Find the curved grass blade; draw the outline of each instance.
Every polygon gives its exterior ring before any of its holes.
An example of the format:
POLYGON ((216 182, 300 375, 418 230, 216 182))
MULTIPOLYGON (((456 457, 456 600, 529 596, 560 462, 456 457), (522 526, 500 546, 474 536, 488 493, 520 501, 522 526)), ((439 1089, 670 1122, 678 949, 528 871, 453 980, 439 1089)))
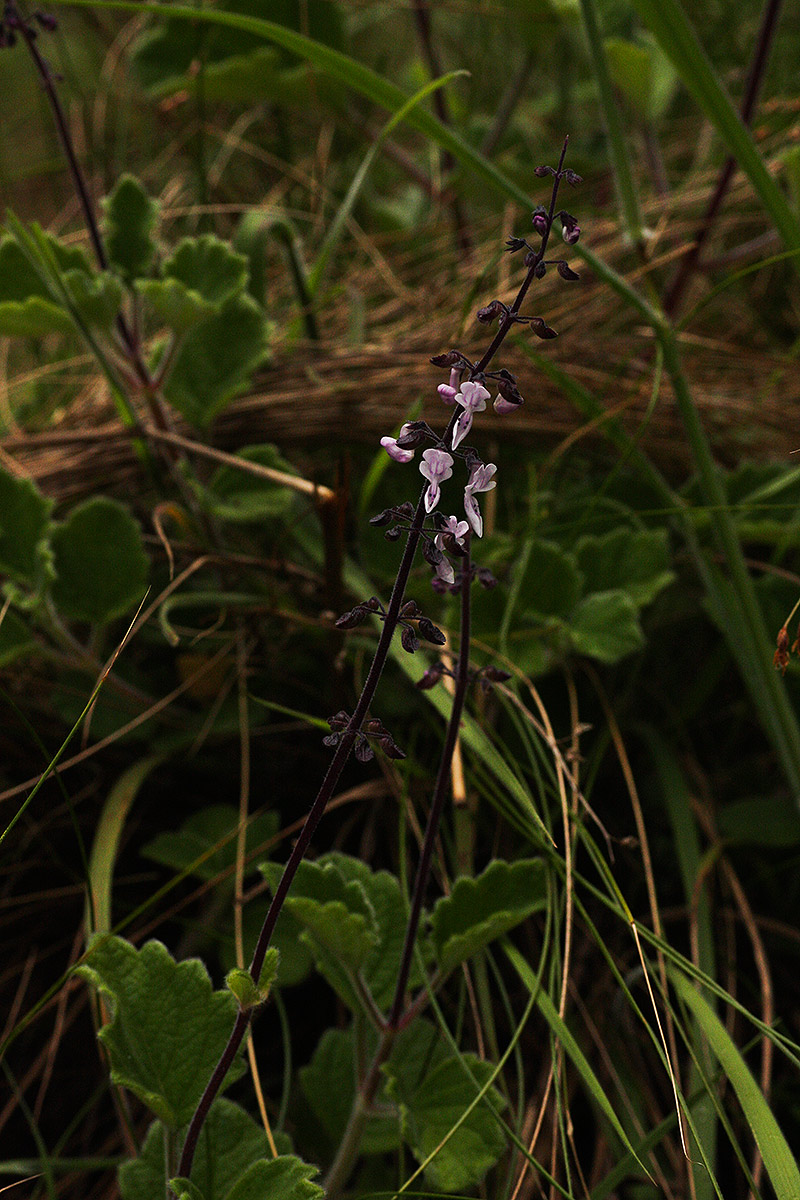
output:
POLYGON ((770 1108, 745 1062, 724 1026, 702 995, 681 972, 668 968, 669 978, 676 992, 702 1028, 715 1055, 734 1090, 754 1136, 778 1200, 796 1200, 800 1193, 800 1168, 770 1108))

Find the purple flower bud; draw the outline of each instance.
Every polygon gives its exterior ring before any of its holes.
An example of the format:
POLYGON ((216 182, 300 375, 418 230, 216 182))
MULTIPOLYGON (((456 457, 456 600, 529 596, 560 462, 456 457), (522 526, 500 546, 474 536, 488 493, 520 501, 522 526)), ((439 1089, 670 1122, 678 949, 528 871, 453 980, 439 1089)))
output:
POLYGON ((562 172, 562 178, 566 180, 568 184, 574 187, 582 183, 584 179, 573 170, 568 168, 562 172))
MULTIPOLYGON (((414 456, 414 449, 406 449, 398 445, 398 439, 387 436, 380 438, 380 444, 384 448, 391 458, 400 463, 406 463, 412 460, 414 456)), ((401 437, 410 430, 410 425, 404 424, 400 432, 401 437)))
POLYGON ((370 761, 374 758, 374 752, 365 738, 359 737, 357 740, 354 753, 356 758, 360 763, 364 764, 370 761))
POLYGON ((536 266, 534 273, 535 279, 541 279, 545 277, 547 269, 547 265, 544 261, 540 261, 536 266))
POLYGON ((440 680, 444 672, 444 664, 439 661, 431 665, 417 682, 416 687, 421 690, 428 690, 437 684, 440 680))
POLYGON ((541 165, 534 168, 534 174, 538 177, 542 178, 548 175, 555 175, 555 170, 551 166, 541 165))
POLYGON ((327 719, 327 722, 333 731, 343 730, 347 725, 350 719, 348 714, 345 710, 341 710, 327 719))
POLYGON ((429 642, 438 645, 442 645, 446 644, 446 636, 430 619, 423 617, 418 620, 418 630, 420 637, 429 642))
POLYGON ((488 305, 478 310, 476 314, 476 318, 481 324, 490 325, 499 317, 501 317, 508 312, 507 306, 498 300, 495 299, 488 305))
POLYGON ((420 615, 421 611, 419 604, 414 600, 409 600, 403 604, 400 610, 399 617, 409 619, 414 618, 420 615))
POLYGON ((547 325, 543 318, 539 317, 534 317, 530 319, 530 327, 537 336, 545 340, 552 339, 558 336, 556 331, 547 325))
POLYGON ((576 223, 571 229, 564 228, 562 231, 562 236, 564 241, 567 245, 572 246, 576 244, 580 237, 580 228, 576 223))
POLYGON ((400 537, 402 533, 402 528, 399 526, 395 526, 385 532, 384 536, 386 540, 393 542, 397 541, 400 537))
POLYGON ((484 567, 479 567, 476 571, 476 578, 480 585, 487 590, 490 590, 497 585, 497 579, 489 569, 484 567))
POLYGON ((413 629, 409 626, 404 626, 401 631, 401 645, 405 651, 413 654, 419 648, 420 642, 413 629))
POLYGON ((580 279, 579 274, 571 269, 565 261, 561 260, 558 264, 558 271, 561 277, 569 281, 576 281, 580 279))
POLYGON ((36 12, 34 16, 42 28, 47 31, 52 32, 58 28, 58 23, 56 17, 50 13, 36 12))
POLYGON ((535 232, 542 237, 546 235, 549 229, 549 222, 547 212, 543 206, 539 206, 532 212, 532 224, 535 232))
POLYGON ((528 245, 525 239, 516 237, 509 237, 506 241, 505 249, 509 252, 515 252, 528 245))
POLYGON ((430 360, 432 364, 441 367, 458 368, 462 370, 471 368, 472 364, 460 351, 454 349, 444 353, 432 356, 430 360))

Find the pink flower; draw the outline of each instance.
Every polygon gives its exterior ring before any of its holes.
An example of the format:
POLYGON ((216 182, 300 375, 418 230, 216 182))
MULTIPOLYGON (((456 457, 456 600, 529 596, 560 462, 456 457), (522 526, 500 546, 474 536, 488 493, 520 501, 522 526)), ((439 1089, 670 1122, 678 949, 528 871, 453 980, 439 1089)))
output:
POLYGON ((455 401, 463 407, 464 411, 459 416, 454 428, 452 442, 452 449, 456 448, 468 433, 472 425, 474 413, 482 411, 486 408, 486 402, 490 397, 488 390, 479 383, 472 381, 462 383, 460 390, 455 397, 455 401))
MULTIPOLYGON (((403 449, 397 445, 397 439, 386 436, 380 439, 380 444, 384 448, 391 458, 400 463, 406 463, 410 461, 414 458, 414 449, 403 449)), ((401 437, 409 431, 410 426, 407 422, 402 427, 398 436, 401 437)))
POLYGON ((440 498, 440 483, 452 477, 453 459, 450 454, 443 450, 437 449, 426 449, 422 456, 423 460, 419 468, 424 477, 430 482, 426 491, 424 501, 426 512, 430 513, 438 503, 440 498))
POLYGON ((454 403, 459 389, 461 372, 460 368, 452 368, 450 374, 449 384, 442 384, 438 385, 437 391, 444 402, 450 406, 454 403))
POLYGON ((473 467, 464 494, 464 507, 468 522, 478 537, 482 536, 483 528, 483 521, 475 494, 489 491, 495 488, 496 482, 493 477, 497 469, 495 464, 476 463, 473 467))

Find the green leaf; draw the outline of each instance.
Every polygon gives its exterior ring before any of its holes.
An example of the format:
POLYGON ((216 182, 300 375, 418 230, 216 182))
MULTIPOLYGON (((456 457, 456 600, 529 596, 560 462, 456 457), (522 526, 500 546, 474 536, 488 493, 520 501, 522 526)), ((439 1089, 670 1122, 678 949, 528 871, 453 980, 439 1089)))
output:
POLYGON ((146 591, 149 565, 138 524, 123 504, 110 498, 95 496, 78 505, 63 523, 55 527, 52 537, 56 578, 52 588, 53 599, 60 612, 68 618, 102 624, 123 615, 143 599, 146 591))
POLYGON ((175 1192, 178 1200, 206 1200, 202 1191, 190 1180, 181 1177, 177 1177, 169 1181, 171 1187, 175 1192))
POLYGON ((436 904, 431 915, 432 933, 441 970, 447 972, 533 913, 546 905, 546 885, 544 865, 541 859, 519 861, 511 864, 496 859, 478 878, 458 877, 449 896, 441 898, 436 904))
POLYGON ((251 1009, 259 1004, 262 998, 259 994, 259 990, 248 971, 244 968, 233 968, 225 977, 226 986, 236 999, 242 1009, 251 1009))
POLYGON ((674 574, 670 568, 669 536, 666 530, 633 530, 623 526, 599 536, 589 535, 580 539, 574 549, 578 564, 584 576, 584 586, 587 593, 620 590, 626 592, 637 606, 643 606, 651 602, 660 591, 672 581, 674 574))
POLYGON ((619 590, 594 593, 584 598, 575 608, 569 618, 569 629, 573 647, 577 652, 610 664, 640 649, 645 644, 638 618, 637 607, 627 592, 619 590))
MULTIPOLYGON (((289 517, 298 507, 298 495, 286 486, 253 475, 229 465, 223 465, 215 473, 208 488, 208 497, 215 515, 222 519, 242 523, 256 522, 260 523, 289 517)), ((297 475, 297 469, 281 456, 276 447, 269 443, 243 447, 236 457, 291 475, 297 475)))
MULTIPOLYGON (((308 1065, 299 1070, 300 1085, 306 1101, 328 1139, 329 1149, 335 1152, 341 1142, 355 1097, 357 1073, 357 1058, 354 1029, 347 1030, 328 1029, 321 1038, 308 1065)), ((401 1143, 400 1127, 398 1115, 377 1115, 373 1112, 368 1118, 360 1145, 362 1154, 380 1154, 395 1151, 401 1143)), ((379 1107, 385 1109, 385 1101, 379 1107)))
POLYGON ((62 282, 75 309, 86 324, 108 330, 119 314, 122 302, 122 286, 118 278, 109 272, 87 274, 83 270, 73 269, 63 273, 62 282))
POLYGON ((223 305, 220 310, 192 327, 181 342, 172 367, 164 386, 164 394, 189 422, 197 426, 207 426, 216 414, 247 386, 254 370, 263 363, 267 352, 267 325, 262 310, 249 296, 241 295, 223 305))
POLYGON ((105 245, 110 260, 121 272, 129 280, 146 273, 154 257, 156 248, 152 234, 158 215, 158 204, 149 197, 139 180, 129 174, 124 174, 120 179, 113 190, 104 201, 105 229, 105 245))
POLYGON ((424 1170, 430 1184, 445 1192, 461 1192, 480 1183, 487 1170, 496 1163, 506 1147, 506 1138, 501 1124, 485 1110, 489 1107, 499 1114, 506 1103, 492 1085, 471 1112, 465 1114, 493 1073, 491 1065, 468 1053, 460 1057, 442 1057, 441 1049, 431 1063, 430 1069, 420 1073, 418 1057, 412 1053, 392 1058, 384 1069, 388 1079, 387 1094, 399 1103, 403 1133, 418 1161, 422 1163, 435 1154, 424 1170))
MULTIPOLYGON (((311 938, 315 953, 321 952, 326 965, 332 959, 348 973, 360 971, 379 940, 374 912, 362 882, 355 880, 346 880, 333 862, 318 863, 302 862, 284 905, 304 927, 311 938)), ((274 890, 282 870, 279 865, 266 863, 261 868, 274 890)))
POLYGON ((677 82, 677 76, 671 64, 659 47, 653 44, 644 45, 620 38, 608 38, 603 44, 611 78, 615 86, 627 99, 637 116, 646 121, 655 121, 664 114, 675 93, 677 82))
POLYGON ((84 963, 76 969, 108 998, 113 1019, 98 1033, 109 1055, 112 1081, 129 1089, 169 1127, 176 1130, 189 1121, 226 1044, 236 1016, 237 1003, 229 991, 214 992, 207 971, 199 959, 176 963, 162 944, 153 940, 138 950, 122 939, 105 935, 93 941, 84 963))
MULTIPOLYGON (((192 868, 190 873, 201 879, 210 880, 218 877, 234 866, 236 852, 235 832, 239 823, 239 811, 230 805, 208 805, 200 808, 186 820, 179 830, 162 833, 145 845, 141 852, 145 857, 179 872, 192 868)), ((245 845, 247 855, 252 853, 275 835, 280 824, 277 812, 268 811, 259 814, 248 822, 245 845)))
POLYGON ((18 582, 38 589, 50 561, 48 537, 51 526, 50 515, 53 503, 43 496, 32 480, 17 478, 0 465, 0 572, 18 582))
POLYGON ((66 311, 50 300, 37 296, 32 296, 22 302, 0 301, 0 335, 10 337, 38 338, 53 333, 66 333, 72 329, 72 322, 66 311))
POLYGON ((694 984, 678 971, 668 968, 671 983, 677 993, 701 1026, 718 1061, 735 1092, 759 1149, 766 1169, 778 1200, 795 1200, 800 1194, 800 1171, 796 1157, 790 1148, 769 1106, 741 1055, 723 1024, 694 984))
MULTIPOLYGON (((240 1107, 224 1098, 219 1098, 212 1104, 197 1146, 192 1173, 195 1184, 200 1184, 204 1200, 225 1200, 231 1189, 250 1167, 270 1153, 264 1130, 240 1107)), ((118 1172, 121 1200, 153 1200, 165 1196, 164 1150, 166 1131, 160 1120, 150 1126, 139 1157, 122 1164, 118 1172)))
POLYGON ((243 292, 248 280, 248 265, 246 257, 233 251, 227 243, 210 234, 206 234, 199 237, 183 239, 163 267, 163 279, 141 281, 138 291, 151 306, 163 322, 179 333, 184 333, 195 324, 212 316, 220 311, 224 303, 233 299, 243 292))
POLYGON ((226 1200, 290 1200, 323 1200, 324 1190, 320 1185, 312 1182, 312 1177, 318 1174, 318 1168, 307 1164, 294 1155, 284 1155, 267 1161, 263 1159, 252 1165, 226 1196, 226 1200))
POLYGON ((184 334, 195 325, 213 315, 214 307, 197 292, 188 290, 179 280, 168 278, 143 280, 137 282, 137 289, 140 295, 159 320, 178 334, 184 334))
POLYGON ((513 573, 513 586, 518 589, 517 607, 529 615, 566 617, 575 606, 581 591, 581 578, 575 558, 551 541, 535 538, 529 545, 529 552, 521 558, 522 574, 513 573))

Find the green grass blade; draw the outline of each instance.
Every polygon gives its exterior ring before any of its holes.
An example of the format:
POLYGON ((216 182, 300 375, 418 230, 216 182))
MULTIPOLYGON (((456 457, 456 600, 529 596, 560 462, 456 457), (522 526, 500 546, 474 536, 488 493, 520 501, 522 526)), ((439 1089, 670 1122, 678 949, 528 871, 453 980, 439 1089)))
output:
POLYGON ((796 1200, 800 1193, 800 1169, 772 1112, 750 1071, 722 1023, 702 995, 683 974, 670 968, 669 976, 674 989, 701 1026, 716 1057, 735 1092, 759 1149, 778 1200, 796 1200))
POLYGON ((768 171, 751 135, 733 106, 694 30, 677 0, 632 0, 634 9, 650 29, 678 72, 684 85, 713 125, 742 170, 746 174, 772 220, 788 250, 800 250, 800 225, 788 202, 768 171))

